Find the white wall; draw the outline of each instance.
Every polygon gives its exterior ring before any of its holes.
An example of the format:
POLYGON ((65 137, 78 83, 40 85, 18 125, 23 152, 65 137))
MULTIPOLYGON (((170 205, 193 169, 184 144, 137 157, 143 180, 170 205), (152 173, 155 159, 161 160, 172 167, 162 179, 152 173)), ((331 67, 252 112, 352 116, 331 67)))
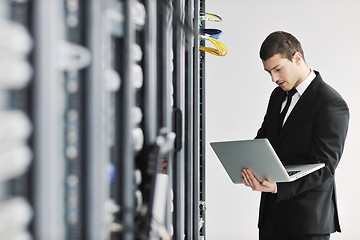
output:
POLYGON ((206 10, 221 16, 224 20, 219 23, 207 22, 207 28, 219 28, 224 31, 220 39, 230 51, 226 57, 218 57, 207 53, 206 66, 206 123, 207 145, 206 159, 207 169, 206 192, 207 196, 206 231, 208 240, 228 239, 226 240, 239 239, 250 240, 257 239, 257 225, 259 198, 260 194, 240 185, 233 185, 209 145, 211 141, 253 138, 261 124, 270 94, 275 85, 264 70, 258 54, 261 43, 270 32, 277 30, 288 31, 297 37, 302 43, 308 65, 313 69, 320 71, 324 80, 332 86, 342 95, 349 105, 351 118, 349 131, 343 156, 337 170, 337 188, 342 234, 332 234, 332 240, 349 240, 360 239, 360 199, 358 174, 354 171, 360 169, 360 70, 360 1, 344 0, 340 1, 320 0, 315 1, 307 0, 298 1, 278 0, 273 1, 263 0, 244 0, 240 1, 220 0, 206 0, 206 10))

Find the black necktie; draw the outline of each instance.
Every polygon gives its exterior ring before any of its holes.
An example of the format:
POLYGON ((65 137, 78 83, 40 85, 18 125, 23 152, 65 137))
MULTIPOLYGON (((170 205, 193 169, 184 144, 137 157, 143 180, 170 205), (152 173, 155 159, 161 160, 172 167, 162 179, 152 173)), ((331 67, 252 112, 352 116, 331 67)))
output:
POLYGON ((292 96, 297 92, 295 88, 291 89, 291 90, 287 92, 287 100, 286 104, 284 108, 281 112, 279 118, 279 128, 277 129, 281 130, 283 125, 284 119, 289 108, 290 104, 292 100, 292 96))

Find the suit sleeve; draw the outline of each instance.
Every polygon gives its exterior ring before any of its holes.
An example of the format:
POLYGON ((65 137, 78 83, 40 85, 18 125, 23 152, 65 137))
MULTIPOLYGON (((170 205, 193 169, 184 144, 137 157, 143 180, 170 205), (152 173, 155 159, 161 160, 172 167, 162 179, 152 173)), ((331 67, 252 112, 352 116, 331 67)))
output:
POLYGON ((263 120, 262 124, 256 135, 255 139, 264 138, 268 138, 270 141, 269 130, 268 128, 267 130, 267 124, 269 121, 269 120, 271 113, 272 107, 270 107, 275 105, 275 99, 279 98, 279 93, 280 95, 283 91, 278 87, 279 88, 275 88, 270 97, 265 116, 263 120))
POLYGON ((310 145, 310 151, 308 157, 310 162, 318 162, 325 163, 325 167, 293 182, 287 183, 278 183, 277 186, 278 191, 277 196, 277 202, 293 198, 302 193, 313 190, 328 190, 332 186, 331 182, 334 181, 334 176, 335 170, 340 160, 343 150, 348 128, 349 116, 349 110, 345 102, 340 96, 323 105, 314 120, 312 139, 310 145))
POLYGON ((266 124, 265 124, 267 116, 268 115, 265 115, 264 120, 262 124, 260 129, 259 129, 255 138, 256 139, 262 138, 266 138, 267 137, 266 132, 267 132, 266 128, 266 124))

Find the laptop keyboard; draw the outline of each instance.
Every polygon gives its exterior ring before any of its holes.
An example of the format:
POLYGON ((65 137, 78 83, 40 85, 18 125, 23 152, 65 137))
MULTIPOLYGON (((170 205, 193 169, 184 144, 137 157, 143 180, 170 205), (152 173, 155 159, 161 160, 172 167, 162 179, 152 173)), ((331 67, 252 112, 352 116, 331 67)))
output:
POLYGON ((301 171, 289 171, 287 172, 289 176, 291 176, 301 171))

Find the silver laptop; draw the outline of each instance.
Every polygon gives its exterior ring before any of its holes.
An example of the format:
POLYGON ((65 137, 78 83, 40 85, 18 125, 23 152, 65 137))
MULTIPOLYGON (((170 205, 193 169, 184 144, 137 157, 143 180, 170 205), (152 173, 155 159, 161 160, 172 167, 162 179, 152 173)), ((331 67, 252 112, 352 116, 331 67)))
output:
POLYGON ((251 170, 259 181, 267 180, 271 182, 290 182, 295 180, 324 167, 325 163, 320 163, 300 165, 290 165, 284 167, 271 145, 267 139, 254 139, 250 140, 231 141, 219 142, 211 142, 210 144, 231 179, 235 183, 242 183, 242 176, 241 171, 243 168, 247 168, 251 170))

